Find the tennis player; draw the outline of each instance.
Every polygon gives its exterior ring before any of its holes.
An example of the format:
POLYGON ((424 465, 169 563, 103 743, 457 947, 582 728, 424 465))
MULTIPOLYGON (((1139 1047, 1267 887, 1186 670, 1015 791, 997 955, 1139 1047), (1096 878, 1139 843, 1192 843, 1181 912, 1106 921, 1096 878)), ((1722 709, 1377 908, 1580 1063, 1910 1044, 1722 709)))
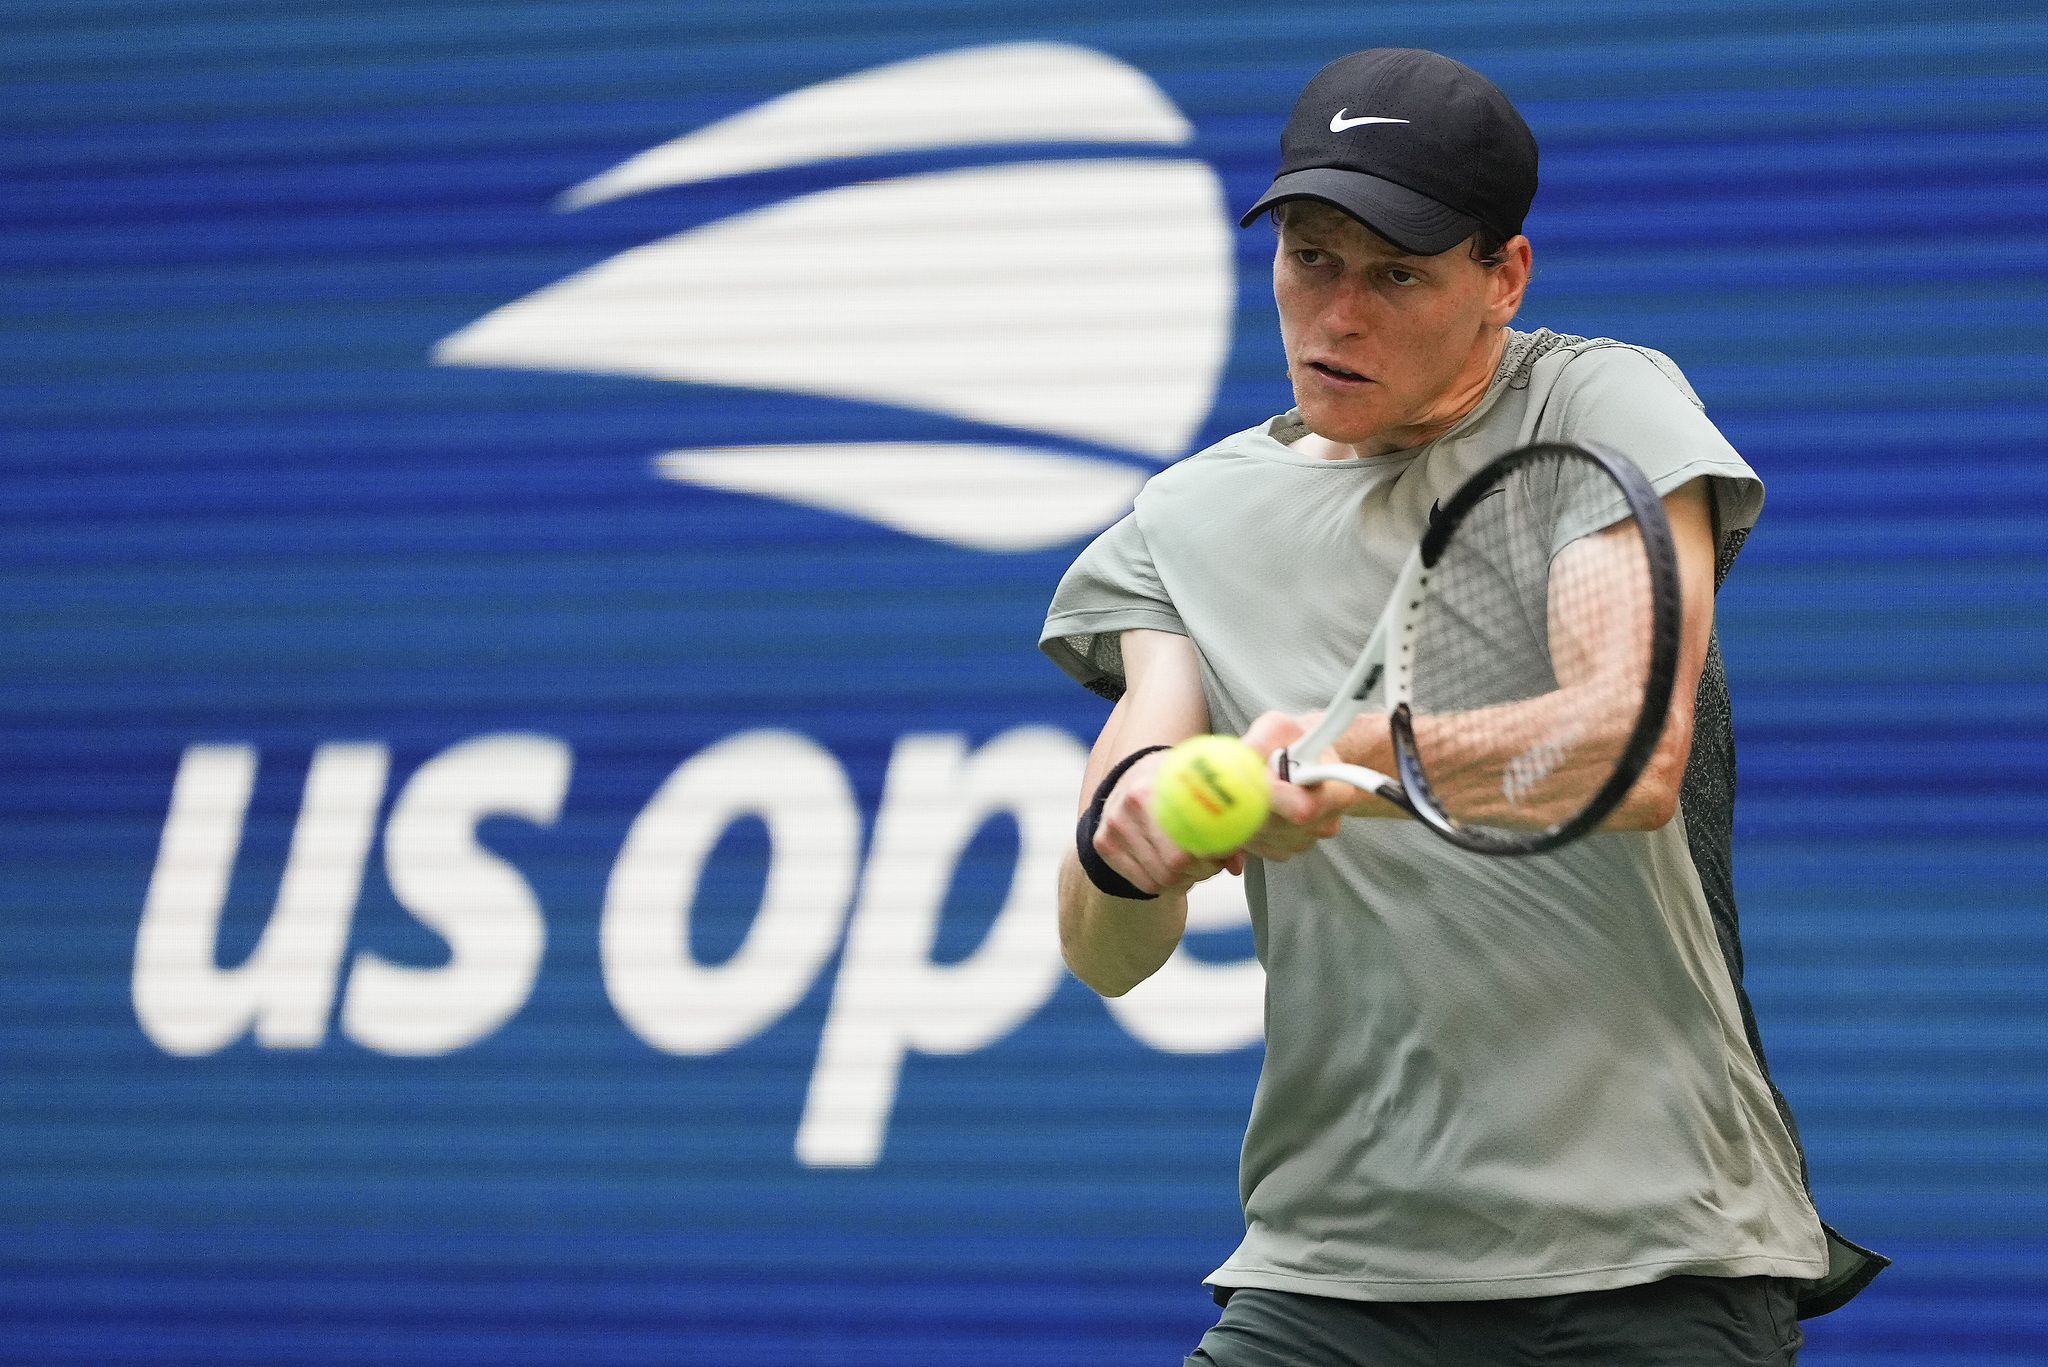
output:
MULTIPOLYGON (((1532 265, 1523 223, 1537 187, 1537 145, 1498 88, 1466 66, 1429 52, 1378 48, 1341 57, 1310 80, 1285 128, 1278 177, 1243 219, 1275 220, 1274 290, 1296 408, 1163 471, 1070 568, 1051 606, 1041 646, 1078 681, 1116 702, 1088 765, 1079 838, 1061 878, 1061 937, 1072 970, 1106 996, 1124 993, 1164 963, 1183 933, 1188 889, 1218 872, 1242 873, 1267 981, 1266 1056, 1241 1157, 1244 1242, 1208 1279, 1223 1310, 1188 1364, 1790 1364, 1802 1340, 1798 1319, 1839 1307, 1887 1263, 1823 1227, 1814 1210, 1794 1120, 1770 1080, 1745 992, 1729 868, 1735 766, 1725 681, 1712 631, 1713 593, 1761 508, 1763 489, 1667 357, 1622 343, 1511 329, 1532 265), (1301 736, 1352 660, 1437 503, 1492 457, 1537 440, 1601 443, 1632 458, 1664 500, 1679 554, 1684 604, 1677 701, 1654 762, 1604 829, 1553 853, 1508 861, 1461 852, 1404 819, 1383 802, 1341 785, 1273 785, 1273 816, 1243 849, 1222 860, 1192 858, 1163 837, 1145 810, 1158 748, 1209 730, 1242 734, 1264 754, 1301 736)), ((1337 759, 1388 770, 1386 719, 1367 714, 1338 741, 1337 759)))

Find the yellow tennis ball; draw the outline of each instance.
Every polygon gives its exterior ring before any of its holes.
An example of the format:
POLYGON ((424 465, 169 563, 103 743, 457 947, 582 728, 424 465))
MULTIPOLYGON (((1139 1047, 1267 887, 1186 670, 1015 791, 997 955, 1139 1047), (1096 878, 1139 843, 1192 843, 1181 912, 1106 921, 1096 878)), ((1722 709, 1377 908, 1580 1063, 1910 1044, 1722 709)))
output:
POLYGON ((1155 775, 1150 801, 1150 814, 1162 830, 1185 851, 1199 856, 1217 856, 1237 851, 1262 825, 1268 812, 1270 796, 1265 765, 1258 753, 1238 738, 1206 734, 1182 742, 1169 750, 1155 775))

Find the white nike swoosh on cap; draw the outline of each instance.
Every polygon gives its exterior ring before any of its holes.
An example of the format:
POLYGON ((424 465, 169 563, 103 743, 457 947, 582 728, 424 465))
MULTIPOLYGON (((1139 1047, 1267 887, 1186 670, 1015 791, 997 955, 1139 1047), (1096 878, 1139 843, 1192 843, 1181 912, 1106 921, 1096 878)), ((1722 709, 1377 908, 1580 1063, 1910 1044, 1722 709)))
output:
POLYGON ((1332 119, 1329 126, 1331 132, 1340 132, 1353 127, 1368 124, 1407 124, 1410 120, 1368 116, 1349 119, 1345 117, 1349 110, 1340 110, 1332 119))

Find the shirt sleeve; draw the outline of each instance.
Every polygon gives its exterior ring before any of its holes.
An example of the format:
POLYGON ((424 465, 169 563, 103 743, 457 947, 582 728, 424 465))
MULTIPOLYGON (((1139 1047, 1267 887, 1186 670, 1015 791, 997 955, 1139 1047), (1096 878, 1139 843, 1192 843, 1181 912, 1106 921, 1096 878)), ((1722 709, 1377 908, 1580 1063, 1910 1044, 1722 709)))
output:
POLYGON ((1711 479, 1716 527, 1724 560, 1758 519, 1765 498, 1761 480, 1707 417, 1704 408, 1676 365, 1659 352, 1617 343, 1579 352, 1567 362, 1536 432, 1537 439, 1596 443, 1631 458, 1661 497, 1701 476, 1711 479))
POLYGON ((1164 589, 1135 513, 1111 526, 1086 548, 1064 575, 1054 595, 1040 639, 1040 648, 1072 678, 1099 695, 1112 700, 1122 697, 1125 684, 1119 637, 1122 630, 1149 628, 1186 636, 1188 631, 1164 589))

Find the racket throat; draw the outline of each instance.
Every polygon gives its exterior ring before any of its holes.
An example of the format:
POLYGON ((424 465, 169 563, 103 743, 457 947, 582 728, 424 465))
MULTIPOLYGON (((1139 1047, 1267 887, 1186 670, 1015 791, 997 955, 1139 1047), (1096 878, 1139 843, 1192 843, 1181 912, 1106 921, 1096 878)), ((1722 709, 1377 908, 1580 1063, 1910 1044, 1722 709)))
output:
MULTIPOLYGON (((1325 751, 1334 746, 1353 720, 1365 711, 1373 692, 1385 690, 1388 705, 1405 700, 1416 618, 1428 577, 1419 550, 1411 552, 1398 574, 1386 605, 1322 719, 1307 733, 1273 758, 1274 773, 1291 782, 1311 782, 1302 775, 1332 768, 1318 762, 1325 751)), ((1381 782, 1398 787, 1390 777, 1360 768, 1381 782)))

